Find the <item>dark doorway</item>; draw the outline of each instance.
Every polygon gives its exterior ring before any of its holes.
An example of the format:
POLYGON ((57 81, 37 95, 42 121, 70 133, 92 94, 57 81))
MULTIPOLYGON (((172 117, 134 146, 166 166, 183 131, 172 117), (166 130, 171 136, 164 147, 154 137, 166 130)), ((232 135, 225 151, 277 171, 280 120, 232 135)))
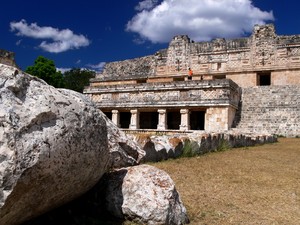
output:
POLYGON ((226 75, 216 75, 212 77, 214 78, 212 79, 226 79, 226 75))
POLYGON ((111 120, 112 118, 112 112, 102 112, 111 120))
POLYGON ((191 111, 190 116, 190 126, 191 130, 204 130, 205 128, 205 111, 191 111))
POLYGON ((129 112, 120 112, 120 128, 124 128, 128 129, 130 124, 131 117, 131 113, 129 112))
POLYGON ((173 78, 173 81, 184 81, 184 77, 180 77, 178 78, 173 78))
POLYGON ((168 112, 167 115, 167 125, 168 129, 170 129, 179 130, 181 121, 181 115, 179 111, 171 111, 173 112, 168 112))
POLYGON ((156 112, 140 112, 140 129, 157 129, 158 119, 158 113, 156 112))
POLYGON ((259 72, 261 73, 257 73, 257 85, 260 86, 267 86, 271 85, 271 73, 269 72, 259 72))

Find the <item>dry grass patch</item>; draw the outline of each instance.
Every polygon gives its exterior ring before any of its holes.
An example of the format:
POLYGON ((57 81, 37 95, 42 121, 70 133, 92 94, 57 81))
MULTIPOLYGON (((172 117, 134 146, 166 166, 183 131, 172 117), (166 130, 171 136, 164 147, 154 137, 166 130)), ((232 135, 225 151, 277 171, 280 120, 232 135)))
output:
POLYGON ((168 172, 174 181, 177 189, 187 209, 192 224, 236 224, 287 224, 292 225, 300 224, 300 138, 289 139, 287 138, 280 138, 278 143, 270 144, 247 148, 241 148, 220 152, 207 154, 192 158, 182 158, 151 164, 168 172))

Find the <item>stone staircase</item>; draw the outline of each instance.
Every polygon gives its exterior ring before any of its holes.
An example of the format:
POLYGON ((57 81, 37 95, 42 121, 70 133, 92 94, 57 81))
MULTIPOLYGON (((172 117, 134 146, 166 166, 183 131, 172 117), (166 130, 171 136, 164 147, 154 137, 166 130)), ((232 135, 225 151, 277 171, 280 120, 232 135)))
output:
POLYGON ((257 87, 243 88, 241 100, 233 125, 234 129, 242 130, 243 132, 256 133, 268 133, 291 137, 300 136, 300 86, 255 86, 257 87))

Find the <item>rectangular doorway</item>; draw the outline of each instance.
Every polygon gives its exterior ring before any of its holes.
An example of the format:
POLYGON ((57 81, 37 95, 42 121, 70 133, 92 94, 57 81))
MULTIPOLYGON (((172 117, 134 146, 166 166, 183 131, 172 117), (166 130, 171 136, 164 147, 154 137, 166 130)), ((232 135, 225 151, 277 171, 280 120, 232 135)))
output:
POLYGON ((155 112, 140 112, 139 117, 140 115, 140 123, 139 125, 140 129, 157 129, 158 121, 158 113, 157 111, 155 112))
POLYGON ((168 129, 175 130, 179 130, 181 121, 181 115, 179 110, 177 111, 171 111, 167 113, 167 125, 168 129))
POLYGON ((129 112, 120 112, 120 128, 123 128, 128 129, 130 124, 131 118, 131 113, 129 112))
POLYGON ((205 128, 205 111, 191 111, 190 116, 190 126, 191 130, 204 130, 205 128))

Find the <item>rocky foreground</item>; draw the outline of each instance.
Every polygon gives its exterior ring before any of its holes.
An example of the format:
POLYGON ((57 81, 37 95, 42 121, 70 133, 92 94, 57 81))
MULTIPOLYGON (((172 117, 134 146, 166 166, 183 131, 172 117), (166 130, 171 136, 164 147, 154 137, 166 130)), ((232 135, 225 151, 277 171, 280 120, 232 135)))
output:
MULTIPOLYGON (((11 225, 19 225, 42 214, 65 204, 81 196, 94 187, 95 195, 103 197, 99 200, 99 204, 105 204, 106 210, 116 217, 130 220, 145 224, 185 224, 190 222, 186 210, 177 191, 174 183, 168 174, 152 166, 138 164, 148 161, 159 161, 179 157, 183 155, 190 156, 229 148, 276 142, 276 136, 268 134, 243 134, 236 129, 225 133, 208 134, 203 132, 196 132, 188 134, 160 135, 153 135, 149 134, 135 135, 126 134, 117 127, 85 96, 74 91, 54 88, 38 78, 26 74, 14 67, 0 64, 0 224, 11 225)), ((99 212, 99 217, 103 217, 103 212, 99 212)))
MULTIPOLYGON (((94 186, 105 173, 117 168, 127 168, 122 170, 130 175, 129 171, 136 171, 137 175, 131 175, 130 179, 129 191, 123 196, 122 192, 110 196, 116 200, 109 207, 112 213, 122 217, 126 217, 126 211, 131 212, 129 217, 134 220, 150 224, 180 224, 189 223, 186 211, 175 188, 173 181, 166 174, 155 168, 147 166, 140 168, 130 169, 130 166, 138 165, 146 154, 134 141, 130 139, 113 124, 86 98, 81 94, 68 90, 56 89, 37 78, 24 73, 16 68, 0 64, 0 224, 11 225, 17 225, 70 201, 85 193, 94 186), (147 196, 149 192, 145 193, 138 190, 144 187, 139 185, 141 173, 152 179, 153 186, 148 187, 150 192, 160 193, 158 197, 153 195, 147 196), (131 199, 132 191, 130 187, 134 187, 143 199, 147 198, 148 202, 141 203, 138 198, 126 207, 117 203, 126 198, 131 199), (153 207, 160 210, 160 215, 154 214, 153 207), (162 178, 164 183, 157 183, 162 178), (143 214, 138 213, 142 210, 143 214)), ((124 176, 118 179, 118 186, 124 187, 124 176)))

